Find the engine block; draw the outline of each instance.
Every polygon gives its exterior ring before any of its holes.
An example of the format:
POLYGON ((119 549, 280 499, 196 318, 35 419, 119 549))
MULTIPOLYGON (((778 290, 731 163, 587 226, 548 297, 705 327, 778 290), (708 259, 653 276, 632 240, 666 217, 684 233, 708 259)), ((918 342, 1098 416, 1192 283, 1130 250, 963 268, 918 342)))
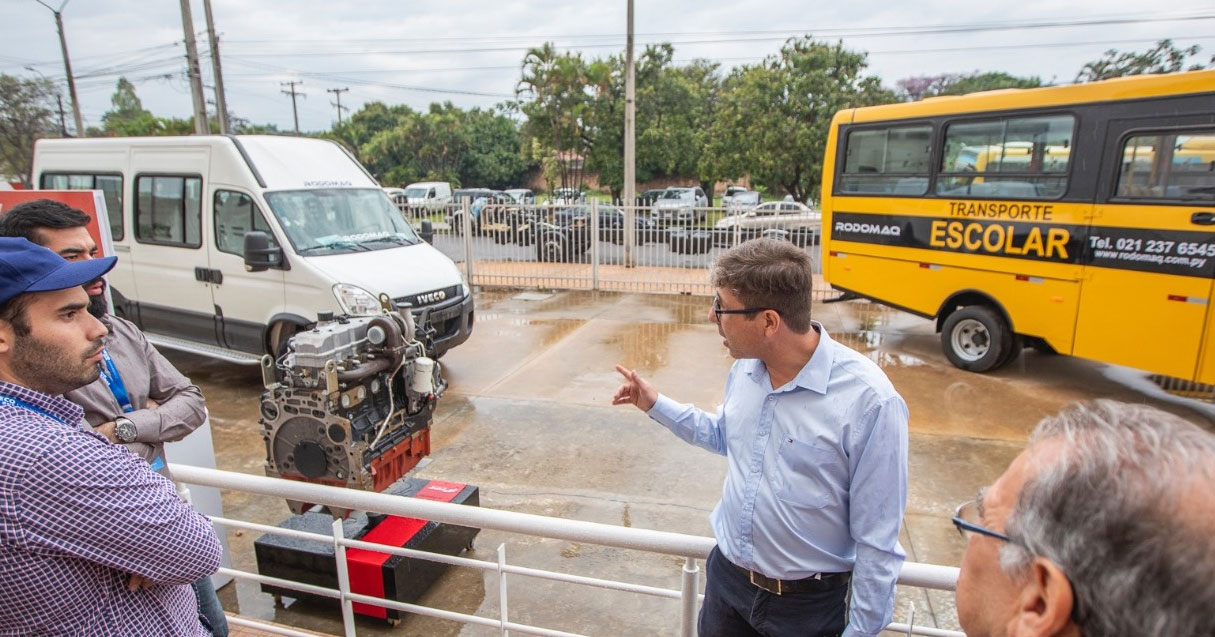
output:
MULTIPOLYGON (((260 422, 266 447, 266 474, 274 477, 381 492, 404 475, 429 453, 429 429, 437 401, 447 387, 439 364, 426 356, 427 331, 416 329, 408 307, 369 316, 321 316, 313 329, 293 334, 284 353, 277 361, 268 356, 261 362, 265 387, 260 406, 260 422)), ((310 503, 288 500, 292 512, 299 514, 314 506, 310 503)), ((331 511, 344 516, 347 511, 331 511)))

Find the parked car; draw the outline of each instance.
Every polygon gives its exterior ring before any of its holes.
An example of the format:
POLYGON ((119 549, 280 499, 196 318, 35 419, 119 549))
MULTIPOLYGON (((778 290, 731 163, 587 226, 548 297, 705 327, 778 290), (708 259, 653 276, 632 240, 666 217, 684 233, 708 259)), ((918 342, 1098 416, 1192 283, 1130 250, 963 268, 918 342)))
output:
POLYGON ((728 202, 724 204, 726 208, 726 215, 736 215, 745 213, 759 205, 761 202, 761 196, 759 192, 755 191, 745 191, 734 194, 728 202))
POLYGON ((743 240, 760 236, 789 240, 800 245, 806 245, 817 241, 822 225, 821 212, 796 201, 765 202, 742 214, 724 217, 716 223, 715 228, 720 234, 716 235, 718 242, 731 243, 736 230, 743 240))
POLYGON ((555 205, 572 205, 585 202, 586 198, 586 193, 573 188, 555 188, 550 198, 549 203, 555 205))
POLYGON ((750 191, 742 186, 735 186, 731 185, 726 187, 721 197, 721 205, 726 208, 733 200, 736 195, 750 191))
POLYGON ((501 192, 483 188, 471 188, 467 189, 456 189, 455 194, 459 205, 453 209, 452 213, 447 220, 452 230, 458 234, 463 233, 463 199, 467 197, 470 201, 469 208, 474 234, 480 234, 481 230, 483 209, 487 206, 502 206, 513 205, 513 199, 501 192))
POLYGON ((518 205, 534 205, 536 202, 536 198, 534 192, 529 189, 509 189, 504 191, 504 193, 512 198, 518 205))
POLYGON ((637 206, 650 207, 662 196, 666 189, 662 188, 663 189, 650 189, 645 191, 638 195, 636 204, 637 206))
POLYGON ((419 182, 407 185, 404 190, 405 202, 407 206, 407 211, 416 216, 427 214, 442 208, 451 203, 453 191, 449 182, 419 182))
POLYGON ((584 216, 572 216, 567 226, 536 220, 532 222, 530 228, 535 240, 538 261, 547 262, 564 262, 575 261, 590 249, 590 225, 589 218, 584 216))
POLYGON ((672 187, 666 189, 663 194, 652 206, 652 217, 655 221, 664 222, 682 222, 701 221, 705 219, 708 200, 701 187, 672 187))
MULTIPOLYGON (((624 243, 625 212, 617 207, 601 203, 598 208, 599 216, 599 240, 620 244, 624 243)), ((648 215, 634 214, 635 242, 641 244, 660 240, 663 236, 661 230, 648 215)), ((587 227, 591 226, 590 214, 593 208, 587 204, 560 210, 554 213, 554 224, 567 227, 576 219, 581 218, 586 220, 587 227)))

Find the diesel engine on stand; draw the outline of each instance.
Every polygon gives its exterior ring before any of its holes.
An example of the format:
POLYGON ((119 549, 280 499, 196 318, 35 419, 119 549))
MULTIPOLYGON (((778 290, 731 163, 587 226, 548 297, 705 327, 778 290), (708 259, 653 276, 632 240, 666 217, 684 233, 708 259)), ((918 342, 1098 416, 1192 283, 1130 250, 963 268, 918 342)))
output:
MULTIPOLYGON (((259 411, 267 455, 265 470, 268 476, 381 492, 402 477, 430 452, 429 430, 437 400, 447 386, 439 365, 425 355, 431 340, 423 318, 417 327, 409 307, 397 309, 386 296, 380 298, 384 312, 369 316, 319 315, 315 328, 292 335, 285 353, 275 360, 266 355, 261 363, 265 387, 259 411)), ((311 503, 287 500, 292 511, 298 515, 311 507, 311 503)), ((331 510, 336 515, 345 516, 349 511, 331 510)))
MULTIPOLYGON (((438 363, 426 356, 433 339, 424 310, 416 322, 409 306, 397 307, 387 295, 380 295, 381 313, 367 316, 318 315, 315 328, 294 334, 279 359, 262 358, 262 380, 266 387, 261 403, 262 434, 266 442, 266 474, 272 477, 386 493, 394 496, 472 506, 481 504, 476 485, 405 476, 430 452, 430 426, 439 397, 447 387, 438 363)), ((313 503, 286 500, 294 514, 278 525, 282 529, 328 536, 339 523, 342 536, 366 543, 455 556, 471 548, 480 529, 414 518, 357 511, 330 506, 327 511, 313 510, 313 503)), ((411 604, 417 602, 448 568, 444 563, 352 546, 343 552, 351 592, 411 604)), ((259 573, 267 577, 295 581, 331 589, 341 585, 335 544, 267 532, 252 543, 259 573)), ((402 611, 355 601, 352 609, 358 614, 387 619, 393 626, 402 620, 402 611)), ((278 599, 301 596, 301 592, 264 581, 260 588, 278 599)))

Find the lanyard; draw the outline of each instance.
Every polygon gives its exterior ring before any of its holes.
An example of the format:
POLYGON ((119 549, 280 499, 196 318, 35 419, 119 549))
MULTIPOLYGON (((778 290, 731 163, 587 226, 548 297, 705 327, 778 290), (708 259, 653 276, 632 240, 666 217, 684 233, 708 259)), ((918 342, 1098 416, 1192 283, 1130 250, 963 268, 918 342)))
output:
POLYGON ((22 409, 42 415, 62 424, 67 425, 63 420, 41 408, 35 406, 18 398, 5 395, 0 395, 0 405, 5 405, 22 409))
POLYGON ((134 411, 133 407, 121 376, 108 352, 108 349, 103 349, 102 353, 103 357, 103 364, 100 369, 101 373, 101 377, 114 396, 124 413, 129 413, 134 411))

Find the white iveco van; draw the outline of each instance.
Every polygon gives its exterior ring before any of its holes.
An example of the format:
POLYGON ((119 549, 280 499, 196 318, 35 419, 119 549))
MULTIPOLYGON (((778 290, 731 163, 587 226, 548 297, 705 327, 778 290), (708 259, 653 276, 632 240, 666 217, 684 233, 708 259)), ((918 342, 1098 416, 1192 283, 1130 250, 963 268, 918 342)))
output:
POLYGON ((104 192, 118 263, 108 276, 116 313, 140 325, 154 344, 240 362, 255 362, 264 352, 278 352, 292 333, 310 326, 321 312, 360 314, 376 310, 380 293, 413 306, 415 316, 426 312, 436 333, 434 356, 465 341, 471 333, 474 315, 471 295, 453 261, 422 240, 371 176, 345 149, 332 141, 281 136, 190 136, 143 138, 48 139, 36 142, 33 177, 42 189, 96 189, 104 192))

